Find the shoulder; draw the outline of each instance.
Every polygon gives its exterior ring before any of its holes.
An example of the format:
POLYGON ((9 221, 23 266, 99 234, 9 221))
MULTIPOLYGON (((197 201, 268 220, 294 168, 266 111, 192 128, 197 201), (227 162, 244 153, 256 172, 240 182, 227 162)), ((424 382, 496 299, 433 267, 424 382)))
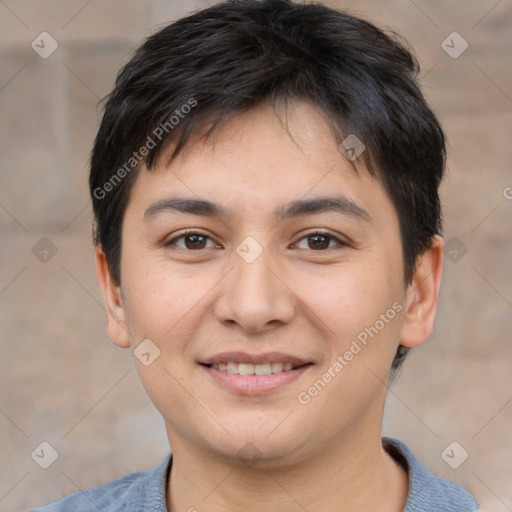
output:
POLYGON ((147 509, 156 512, 166 512, 165 499, 165 489, 169 467, 172 462, 171 454, 168 454, 156 467, 150 470, 133 473, 103 485, 86 490, 77 492, 49 505, 33 509, 28 512, 70 512, 96 512, 100 510, 104 512, 117 512, 121 511, 130 512, 141 512, 147 509))
POLYGON ((470 493, 454 483, 442 478, 437 477, 418 461, 409 448, 402 442, 395 439, 384 437, 383 442, 387 447, 391 454, 398 452, 407 464, 409 476, 409 491, 406 506, 403 512, 421 512, 427 510, 431 512, 475 512, 479 510, 479 505, 470 493))

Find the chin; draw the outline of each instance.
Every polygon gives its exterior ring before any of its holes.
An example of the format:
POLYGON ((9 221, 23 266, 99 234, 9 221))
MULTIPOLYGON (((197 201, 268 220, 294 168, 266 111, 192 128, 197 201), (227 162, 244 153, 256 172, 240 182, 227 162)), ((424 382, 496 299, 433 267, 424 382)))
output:
POLYGON ((232 434, 232 438, 223 430, 217 429, 217 434, 211 437, 211 430, 204 440, 210 451, 217 452, 219 456, 229 461, 238 461, 250 467, 266 468, 267 469, 290 465, 297 462, 301 455, 306 456, 307 440, 307 432, 289 418, 283 420, 287 415, 281 413, 278 421, 274 421, 276 415, 272 414, 272 421, 263 419, 260 413, 245 415, 245 419, 236 421, 232 418, 230 422, 225 422, 226 429, 232 434))

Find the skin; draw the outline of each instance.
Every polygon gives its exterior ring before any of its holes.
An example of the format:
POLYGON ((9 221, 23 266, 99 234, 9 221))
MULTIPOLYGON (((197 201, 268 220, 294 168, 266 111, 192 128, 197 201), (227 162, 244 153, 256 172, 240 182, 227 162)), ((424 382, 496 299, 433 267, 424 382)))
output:
POLYGON ((147 338, 160 349, 160 355, 149 367, 135 359, 145 390, 163 417, 174 456, 166 507, 172 512, 196 510, 265 512, 269 510, 318 512, 375 510, 397 512, 404 508, 408 489, 407 473, 382 449, 381 427, 387 379, 398 343, 412 348, 424 342, 432 332, 442 271, 442 239, 435 236, 431 248, 420 257, 412 284, 404 287, 401 243, 397 213, 380 183, 362 168, 357 175, 341 152, 324 118, 310 105, 300 102, 288 110, 285 127, 270 106, 262 106, 229 120, 209 142, 198 138, 169 166, 163 158, 152 172, 142 169, 135 183, 122 225, 121 287, 114 285, 101 246, 96 249, 98 280, 106 302, 109 338, 119 346, 134 349, 147 338), (267 395, 243 396, 218 385, 197 362, 223 351, 261 352, 280 351, 315 363, 296 380, 267 395), (349 348, 352 341, 398 301, 403 308, 306 406, 298 402, 297 395, 308 388, 349 348), (273 210, 301 198, 346 196, 368 213, 368 219, 331 211, 275 221, 273 210), (231 211, 225 219, 166 210, 144 221, 145 211, 154 203, 169 196, 211 200, 231 211), (264 252, 253 262, 248 264, 235 250, 248 235, 258 242, 264 252), (236 455, 248 443, 255 445, 259 459, 252 465, 244 464, 236 455), (208 236, 198 250, 186 237, 174 240, 190 227, 208 236), (334 238, 320 239, 320 249, 308 235, 316 229, 327 231, 334 238))

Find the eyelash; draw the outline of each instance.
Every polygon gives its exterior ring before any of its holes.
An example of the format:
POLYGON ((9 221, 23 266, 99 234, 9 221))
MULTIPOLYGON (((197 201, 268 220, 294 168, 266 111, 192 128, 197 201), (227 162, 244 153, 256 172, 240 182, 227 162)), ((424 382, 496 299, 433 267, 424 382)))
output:
MULTIPOLYGON (((198 229, 188 229, 183 232, 177 236, 170 240, 164 244, 167 248, 173 245, 177 240, 193 235, 199 235, 209 239, 212 239, 209 235, 202 231, 198 229)), ((192 250, 186 249, 182 249, 190 252, 194 252, 192 250)), ((195 252, 199 252, 199 249, 198 251, 195 252)))
POLYGON ((300 242, 301 240, 316 236, 322 236, 326 237, 331 241, 335 241, 338 247, 328 247, 327 249, 315 251, 313 249, 309 249, 314 252, 325 252, 325 251, 343 247, 348 247, 349 244, 339 239, 339 238, 327 231, 319 230, 314 230, 303 235, 296 243, 300 242))
MULTIPOLYGON (((317 230, 304 234, 295 244, 296 244, 304 239, 316 236, 323 236, 327 237, 331 241, 335 241, 338 247, 349 247, 349 244, 341 240, 337 237, 327 231, 317 230)), ((172 247, 179 240, 188 236, 195 235, 199 235, 204 237, 210 240, 212 240, 210 236, 206 233, 198 229, 188 229, 172 239, 165 243, 165 247, 172 247)), ((186 249, 180 247, 179 249, 190 252, 199 252, 206 249, 200 249, 196 250, 186 249)), ((321 249, 317 251, 311 249, 311 251, 316 252, 323 252, 334 249, 329 247, 326 249, 321 249)))

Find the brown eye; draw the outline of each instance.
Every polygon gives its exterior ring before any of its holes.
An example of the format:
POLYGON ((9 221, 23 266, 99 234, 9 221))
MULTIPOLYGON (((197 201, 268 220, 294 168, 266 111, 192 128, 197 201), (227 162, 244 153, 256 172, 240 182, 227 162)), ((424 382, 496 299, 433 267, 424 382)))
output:
POLYGON ((337 246, 345 246, 347 245, 329 233, 318 232, 316 233, 311 233, 303 237, 296 245, 300 249, 309 249, 315 251, 321 251, 333 248, 337 246), (305 243, 302 241, 306 241, 305 243))
POLYGON ((183 237, 185 241, 185 245, 187 249, 201 249, 205 248, 207 237, 197 234, 193 234, 195 235, 187 235, 183 237))
POLYGON ((182 249, 188 250, 192 251, 205 249, 217 246, 208 236, 199 232, 188 232, 190 233, 185 233, 171 240, 165 244, 168 247, 176 246, 182 249), (210 245, 207 243, 210 242, 210 245))
POLYGON ((311 249, 316 250, 321 249, 325 249, 329 247, 330 240, 330 236, 320 235, 314 235, 308 237, 308 245, 311 249))

